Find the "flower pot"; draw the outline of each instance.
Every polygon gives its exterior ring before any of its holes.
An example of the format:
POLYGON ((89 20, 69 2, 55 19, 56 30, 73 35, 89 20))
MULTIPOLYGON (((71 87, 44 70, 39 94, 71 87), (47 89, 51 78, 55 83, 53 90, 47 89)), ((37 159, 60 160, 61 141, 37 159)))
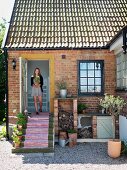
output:
POLYGON ((72 147, 76 145, 77 143, 77 133, 68 133, 69 141, 69 147, 72 147))
POLYGON ((63 131, 60 131, 59 134, 59 139, 63 139, 66 140, 67 138, 67 133, 63 131))
POLYGON ((14 141, 14 146, 15 148, 19 148, 20 147, 20 143, 15 143, 14 141))
POLYGON ((18 129, 19 131, 23 129, 23 126, 18 124, 18 129))
POLYGON ((68 137, 73 139, 77 139, 77 133, 68 133, 68 137))
POLYGON ((21 141, 22 140, 22 136, 18 136, 19 140, 21 141))
POLYGON ((62 98, 66 98, 67 94, 67 90, 65 89, 61 89, 60 92, 60 97, 62 98))
POLYGON ((115 139, 113 140, 109 140, 108 143, 108 155, 113 158, 116 158, 120 156, 121 150, 121 141, 119 139, 115 139))

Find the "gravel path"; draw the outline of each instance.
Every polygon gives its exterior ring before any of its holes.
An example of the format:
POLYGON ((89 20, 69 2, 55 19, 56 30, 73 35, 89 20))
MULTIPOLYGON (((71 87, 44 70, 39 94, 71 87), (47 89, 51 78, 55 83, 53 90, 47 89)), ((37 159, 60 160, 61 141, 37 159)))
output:
POLYGON ((0 170, 127 170, 127 158, 125 157, 121 157, 117 159, 113 159, 108 156, 107 153, 107 145, 104 143, 85 143, 79 144, 75 147, 74 148, 70 148, 67 146, 63 148, 57 145, 55 147, 55 156, 53 157, 44 157, 43 154, 39 153, 27 154, 12 154, 11 151, 12 146, 9 142, 5 141, 0 141, 0 170))

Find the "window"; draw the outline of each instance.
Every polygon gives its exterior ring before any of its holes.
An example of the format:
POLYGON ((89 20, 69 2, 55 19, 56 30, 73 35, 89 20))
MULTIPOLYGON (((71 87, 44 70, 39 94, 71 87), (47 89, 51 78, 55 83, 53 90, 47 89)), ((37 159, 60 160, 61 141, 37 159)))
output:
POLYGON ((104 92, 104 77, 103 73, 104 61, 102 60, 82 60, 84 61, 79 61, 79 78, 78 82, 79 88, 79 92, 78 90, 79 95, 102 95, 104 92))
POLYGON ((116 60, 117 64, 117 88, 119 89, 123 89, 127 88, 127 56, 125 54, 121 53, 117 56, 117 62, 116 60))

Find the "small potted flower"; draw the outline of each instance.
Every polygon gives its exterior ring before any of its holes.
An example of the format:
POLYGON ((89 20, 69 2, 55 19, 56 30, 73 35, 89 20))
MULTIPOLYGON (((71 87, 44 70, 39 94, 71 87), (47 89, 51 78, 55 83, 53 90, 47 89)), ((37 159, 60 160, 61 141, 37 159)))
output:
POLYGON ((77 143, 77 131, 74 129, 68 129, 67 132, 68 132, 69 142, 69 146, 72 147, 76 145, 77 143))
POLYGON ((86 109, 89 108, 87 107, 89 106, 84 103, 78 103, 78 112, 79 114, 83 114, 86 113, 86 109))
POLYGON ((63 81, 57 81, 56 84, 57 87, 60 91, 60 97, 62 98, 66 98, 67 94, 67 86, 66 82, 62 80, 63 81))

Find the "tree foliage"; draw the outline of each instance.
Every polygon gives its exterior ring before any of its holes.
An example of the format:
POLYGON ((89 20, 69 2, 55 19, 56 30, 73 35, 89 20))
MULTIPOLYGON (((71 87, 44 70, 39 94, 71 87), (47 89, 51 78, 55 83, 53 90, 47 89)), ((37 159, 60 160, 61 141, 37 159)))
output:
MULTIPOLYGON (((2 54, 2 49, 0 49, 0 121, 3 120, 4 116, 5 118, 5 106, 4 102, 5 94, 5 83, 6 79, 5 68, 5 61, 4 63, 5 59, 3 52, 2 54)), ((0 47, 1 47, 5 32, 5 23, 0 23, 0 47)))
POLYGON ((0 23, 0 47, 1 47, 3 39, 5 32, 5 23, 0 23))

